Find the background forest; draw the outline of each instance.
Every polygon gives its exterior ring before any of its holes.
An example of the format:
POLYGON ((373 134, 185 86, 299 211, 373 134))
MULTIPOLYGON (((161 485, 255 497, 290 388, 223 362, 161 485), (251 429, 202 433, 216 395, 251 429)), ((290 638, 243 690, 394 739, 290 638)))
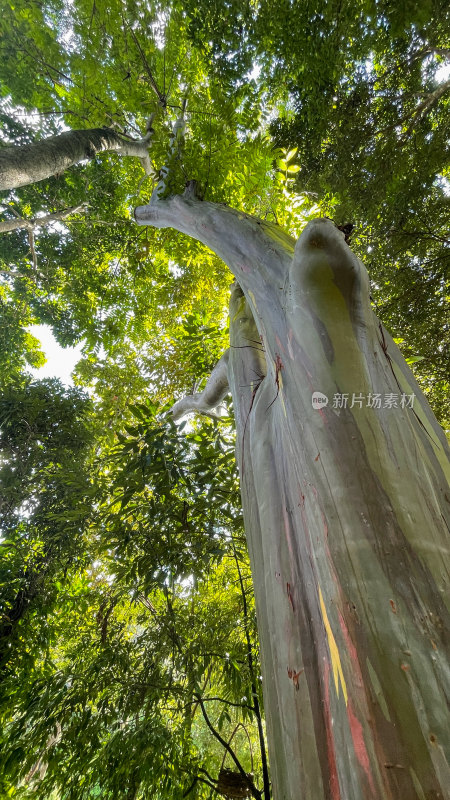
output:
POLYGON ((68 130, 108 127, 126 138, 142 138, 152 114, 151 169, 145 172, 139 159, 111 152, 96 153, 61 173, 1 194, 0 241, 0 483, 0 796, 19 798, 207 798, 219 791, 233 797, 230 771, 249 774, 254 798, 269 794, 256 621, 234 455, 232 405, 219 420, 201 417, 175 425, 169 412, 174 400, 201 387, 227 344, 228 297, 232 277, 225 265, 203 245, 168 229, 138 228, 132 208, 147 203, 153 193, 178 193, 191 178, 198 181, 202 197, 275 222, 297 237, 309 218, 324 214, 346 228, 353 249, 370 271, 373 306, 405 354, 443 427, 450 430, 450 326, 449 8, 442 0, 391 2, 387 0, 265 1, 183 0, 137 3, 132 0, 12 0, 3 4, 0 22, 0 147, 23 146, 68 130), (48 324, 62 347, 81 343, 83 351, 70 389, 54 379, 36 380, 28 370, 44 360, 29 325, 48 324))

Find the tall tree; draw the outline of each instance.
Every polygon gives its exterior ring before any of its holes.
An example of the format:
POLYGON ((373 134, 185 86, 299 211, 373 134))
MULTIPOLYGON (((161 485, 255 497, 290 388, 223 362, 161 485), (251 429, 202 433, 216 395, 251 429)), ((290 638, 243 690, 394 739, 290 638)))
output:
MULTIPOLYGON (((448 783, 445 656, 448 615, 443 597, 447 581, 446 544, 450 522, 449 493, 449 449, 445 438, 405 361, 370 307, 368 275, 331 221, 320 219, 308 225, 296 244, 276 226, 198 199, 188 192, 135 210, 138 223, 173 227, 206 243, 229 265, 239 283, 232 295, 228 378, 236 413, 238 456, 245 524, 252 566, 263 657, 263 671, 274 796, 292 799, 300 791, 305 798, 443 797, 448 783), (315 392, 331 400, 316 410, 312 401, 315 392)), ((211 406, 225 393, 219 382, 219 392, 212 391, 211 406)))
MULTIPOLYGON (((420 208, 423 188, 429 187, 427 215, 443 205, 445 185, 441 143, 447 87, 432 83, 444 53, 442 24, 433 29, 423 12, 328 2, 322 14, 308 3, 280 4, 277 15, 267 2, 238 9, 237 20, 203 5, 94 3, 79 1, 76 19, 57 2, 30 9, 20 3, 7 9, 2 25, 10 25, 3 68, 14 102, 41 113, 40 138, 61 134, 61 116, 89 129, 106 125, 138 135, 151 111, 160 113, 151 152, 159 173, 152 187, 132 165, 128 170, 105 154, 108 170, 98 159, 7 197, 6 223, 18 215, 28 222, 78 206, 89 190, 93 212, 58 236, 45 235, 27 256, 28 230, 10 233, 13 245, 5 268, 7 291, 52 321, 61 339, 85 334, 92 354, 101 342, 108 351, 104 365, 83 364, 81 375, 100 384, 99 420, 105 422, 103 445, 111 426, 127 415, 127 393, 142 392, 149 373, 163 375, 154 391, 160 399, 189 386, 190 394, 173 411, 205 410, 220 401, 230 384, 235 412, 243 505, 256 592, 275 797, 374 798, 439 798, 446 790, 443 655, 445 612, 442 607, 444 540, 448 525, 448 445, 402 357, 370 307, 367 274, 332 223, 321 218, 306 229, 293 248, 313 196, 324 193, 328 214, 346 214, 338 222, 378 223, 377 203, 384 203, 382 155, 396 172, 386 193, 385 225, 391 196, 402 236, 415 237, 402 218, 405 187, 413 209, 420 208), (201 393, 196 385, 221 349, 217 327, 224 309, 211 291, 213 273, 222 288, 227 275, 210 254, 189 239, 157 231, 144 245, 128 216, 128 205, 146 202, 151 194, 152 202, 137 208, 137 221, 157 228, 173 228, 201 241, 227 263, 237 279, 230 310, 230 346, 201 393), (277 104, 287 107, 271 128, 279 143, 299 149, 301 165, 290 151, 282 160, 259 128, 277 104), (188 94, 188 135, 184 149, 180 116, 188 94), (23 80, 24 63, 37 71, 35 86, 23 80), (296 175, 306 195, 294 198, 291 179, 296 175), (122 265, 117 281, 110 287, 111 266, 122 265), (352 141, 351 170, 346 171, 347 141, 352 141), (142 352, 145 336, 158 355, 142 352), (255 55, 261 74, 248 75, 255 55), (413 152, 418 141, 421 155, 419 170, 413 152), (403 77, 414 67, 403 97, 403 77), (191 288, 198 306, 185 298, 191 288), (56 114, 56 131, 46 116, 56 114), (113 375, 114 391, 104 388, 113 375), (402 159, 396 152, 405 137, 402 159), (100 242, 98 225, 107 227, 100 242)), ((446 276, 441 264, 446 237, 430 229, 417 250, 381 274, 389 286, 399 265, 433 312, 433 355, 437 368, 445 363, 435 333, 443 327, 446 276), (416 259, 429 252, 432 265, 425 276, 416 259)), ((414 316, 408 299, 397 332, 414 354, 414 316)), ((146 787, 137 765, 129 785, 130 797, 146 787)), ((103 762, 117 764, 117 737, 103 762)), ((125 553, 133 535, 119 523, 125 553)), ((397 293, 378 285, 382 297, 392 304, 397 293)), ((368 250, 362 235, 354 239, 358 253, 368 250)), ((139 570, 151 565, 144 547, 139 570)), ((170 585, 172 563, 160 589, 170 585)))

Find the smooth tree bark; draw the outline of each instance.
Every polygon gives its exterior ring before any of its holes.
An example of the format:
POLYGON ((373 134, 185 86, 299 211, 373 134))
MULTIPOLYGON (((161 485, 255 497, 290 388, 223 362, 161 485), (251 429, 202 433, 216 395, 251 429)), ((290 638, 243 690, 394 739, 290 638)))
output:
POLYGON ((103 128, 80 130, 72 130, 24 146, 6 146, 0 148, 0 191, 13 189, 49 178, 62 173, 68 168, 85 159, 92 159, 99 153, 106 151, 114 151, 122 155, 139 157, 147 174, 153 174, 148 152, 149 142, 152 132, 150 120, 146 134, 142 139, 136 140, 127 137, 110 128, 103 128))
MULTIPOLYGON (((297 243, 276 226, 223 206, 198 200, 190 192, 135 209, 138 224, 174 228, 205 243, 227 263, 237 280, 230 303, 230 344, 227 373, 236 415, 238 460, 245 525, 253 573, 262 656, 264 694, 274 799, 279 800, 439 800, 450 797, 449 725, 446 691, 449 669, 445 648, 448 631, 448 535, 450 522, 449 453, 446 439, 403 357, 370 308, 368 273, 331 222, 320 218, 308 224, 297 243), (330 400, 313 408, 312 397, 316 391, 330 400)), ((176 404, 176 414, 217 404, 225 392, 222 363, 203 397, 176 404)))

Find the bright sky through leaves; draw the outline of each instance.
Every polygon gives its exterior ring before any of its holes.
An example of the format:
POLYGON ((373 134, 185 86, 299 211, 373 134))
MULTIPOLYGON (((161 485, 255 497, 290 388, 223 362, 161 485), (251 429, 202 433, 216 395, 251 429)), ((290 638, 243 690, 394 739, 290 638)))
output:
POLYGON ((40 368, 31 368, 30 372, 38 379, 58 377, 66 386, 73 386, 72 373, 77 363, 81 356, 82 351, 81 344, 74 347, 61 348, 48 325, 33 325, 28 329, 41 343, 41 347, 47 359, 45 365, 40 368))

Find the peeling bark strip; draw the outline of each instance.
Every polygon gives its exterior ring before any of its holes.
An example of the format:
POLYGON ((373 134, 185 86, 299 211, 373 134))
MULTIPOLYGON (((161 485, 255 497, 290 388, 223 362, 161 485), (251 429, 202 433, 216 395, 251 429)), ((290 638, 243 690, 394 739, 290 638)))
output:
POLYGON ((442 800, 449 797, 449 724, 446 701, 449 617, 444 602, 449 597, 448 530, 450 525, 449 452, 445 437, 396 345, 378 322, 370 306, 367 272, 330 221, 319 219, 307 225, 297 244, 277 227, 225 207, 199 201, 191 196, 171 198, 136 210, 137 223, 174 228, 204 242, 226 262, 240 283, 231 296, 228 377, 234 402, 244 516, 254 580, 263 665, 265 704, 275 800, 442 800), (332 407, 333 394, 399 393, 415 394, 414 408, 332 407), (325 394, 331 401, 317 410, 312 405, 312 392, 325 394), (248 344, 264 341, 264 352, 248 344))
POLYGON ((0 190, 9 190, 43 180, 63 172, 68 168, 84 159, 92 159, 98 153, 104 151, 114 151, 120 154, 140 158, 147 173, 151 170, 148 154, 150 130, 142 140, 133 140, 122 136, 114 130, 107 128, 84 130, 73 130, 27 145, 18 147, 10 146, 0 148, 0 190))

